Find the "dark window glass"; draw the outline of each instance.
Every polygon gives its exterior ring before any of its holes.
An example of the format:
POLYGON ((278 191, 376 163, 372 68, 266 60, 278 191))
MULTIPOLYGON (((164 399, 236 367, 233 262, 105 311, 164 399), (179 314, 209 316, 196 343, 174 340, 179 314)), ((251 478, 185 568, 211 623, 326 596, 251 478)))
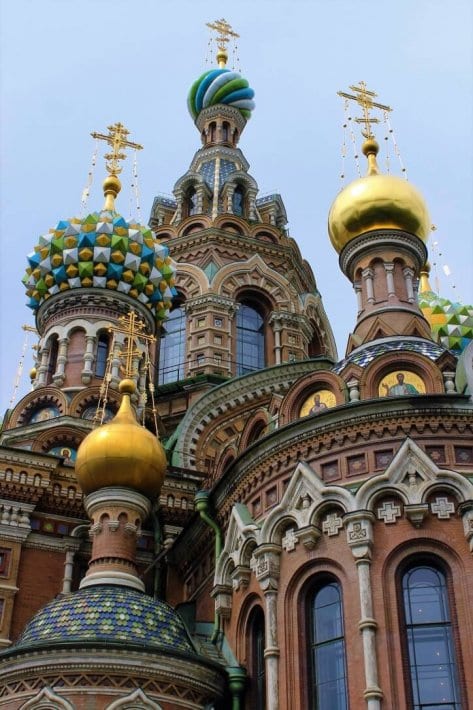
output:
POLYGON ((250 679, 249 706, 253 710, 266 710, 266 691, 265 668, 264 650, 265 646, 265 627, 264 616, 262 608, 258 607, 253 610, 250 619, 250 679))
POLYGON ((233 193, 232 200, 232 210, 233 214, 239 216, 243 216, 244 198, 244 190, 239 184, 235 189, 233 193))
POLYGON ((241 375, 256 370, 264 368, 265 364, 264 349, 265 349, 264 334, 264 322, 263 318, 255 308, 245 304, 240 304, 237 314, 236 320, 237 342, 237 375, 241 375))
POLYGON ((459 690, 445 576, 440 570, 429 566, 417 566, 406 572, 402 580, 402 588, 411 684, 413 710, 460 710, 459 690))
POLYGON ((210 125, 210 138, 211 142, 214 142, 216 137, 216 125, 213 121, 210 125))
POLYGON ((186 322, 184 306, 176 306, 170 313, 168 319, 164 324, 160 346, 158 382, 160 384, 177 381, 184 378, 185 343, 186 327, 186 322))
POLYGON ((46 377, 46 383, 49 384, 53 381, 53 376, 56 371, 57 364, 58 350, 58 340, 57 336, 52 336, 50 344, 50 349, 48 363, 48 367, 46 377))
POLYGON ((229 138, 229 125, 227 122, 223 122, 222 127, 222 141, 227 142, 228 142, 229 138))
POLYGON ((348 706, 347 694, 345 648, 342 609, 341 591, 338 583, 331 582, 317 589, 313 598, 311 608, 310 666, 311 672, 311 707, 315 710, 347 710, 348 706))
POLYGON ((96 364, 96 368, 95 372, 98 377, 104 377, 106 370, 107 361, 109 344, 109 337, 105 334, 100 334, 98 339, 97 346, 96 364))
POLYGON ((188 217, 197 213, 197 196, 195 188, 190 188, 187 194, 187 211, 188 217))

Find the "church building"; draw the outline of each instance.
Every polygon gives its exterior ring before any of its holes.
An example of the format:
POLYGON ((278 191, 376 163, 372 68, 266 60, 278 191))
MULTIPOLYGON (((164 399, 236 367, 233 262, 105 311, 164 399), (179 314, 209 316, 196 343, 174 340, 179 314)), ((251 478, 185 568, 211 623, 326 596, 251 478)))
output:
POLYGON ((169 197, 156 196, 147 226, 120 215, 121 163, 128 149, 140 149, 120 122, 93 136, 107 145, 103 209, 59 221, 34 244, 23 280, 39 339, 29 392, 5 415, 0 433, 0 710, 362 710, 466 710, 473 705, 473 564, 473 308, 442 299, 430 286, 427 244, 432 222, 422 194, 407 179, 380 170, 375 113, 388 110, 362 81, 341 94, 357 114, 363 175, 343 188, 328 206, 328 247, 337 251, 341 272, 332 279, 349 279, 358 312, 341 359, 313 272, 287 228, 287 214, 281 194, 262 195, 238 142, 255 108, 253 88, 240 73, 227 68, 227 44, 236 33, 223 19, 210 25, 217 33, 217 65, 193 81, 187 105, 197 131, 199 147, 169 197))

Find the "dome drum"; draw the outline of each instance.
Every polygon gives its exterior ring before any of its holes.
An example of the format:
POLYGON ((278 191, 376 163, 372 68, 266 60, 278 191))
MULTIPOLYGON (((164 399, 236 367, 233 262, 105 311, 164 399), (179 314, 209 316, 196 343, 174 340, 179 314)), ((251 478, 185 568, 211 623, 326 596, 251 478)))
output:
POLYGON ((217 104, 219 105, 207 107, 201 111, 195 120, 195 124, 201 133, 210 123, 218 118, 224 118, 231 122, 236 128, 240 135, 246 125, 247 120, 240 112, 237 108, 223 104, 217 104))
POLYGON ((381 254, 387 250, 394 249, 399 256, 403 252, 416 262, 416 273, 419 274, 427 258, 427 249, 423 241, 418 237, 408 232, 398 229, 377 229, 362 234, 347 243, 342 249, 339 256, 340 269, 352 282, 354 278, 354 272, 358 261, 365 255, 375 256, 377 252, 381 254))

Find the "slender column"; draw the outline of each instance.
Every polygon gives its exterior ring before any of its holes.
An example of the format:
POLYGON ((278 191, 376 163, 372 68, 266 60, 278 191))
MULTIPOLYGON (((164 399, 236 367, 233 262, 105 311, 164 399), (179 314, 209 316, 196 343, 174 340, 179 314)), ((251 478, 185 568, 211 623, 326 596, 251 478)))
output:
POLYGON ((274 337, 274 348, 275 364, 281 364, 282 360, 281 353, 281 331, 282 327, 281 325, 281 321, 277 314, 273 313, 271 316, 270 321, 273 327, 274 337))
POLYGON ((256 220, 257 216, 256 211, 256 191, 251 187, 248 191, 248 216, 249 220, 256 220))
POLYGON ((405 281, 408 300, 411 303, 413 303, 415 299, 413 279, 414 273, 412 269, 408 267, 403 268, 403 273, 405 281))
POLYGON ((65 375, 65 367, 67 360, 67 349, 69 340, 66 336, 65 338, 61 338, 58 342, 58 353, 56 366, 56 370, 52 378, 55 385, 59 387, 64 383, 65 375))
POLYGON ((254 556, 256 561, 255 572, 263 592, 265 600, 265 649, 264 653, 266 677, 266 696, 268 709, 279 710, 279 661, 280 651, 278 643, 278 616, 277 612, 278 594, 278 586, 280 570, 280 557, 281 547, 275 544, 267 543, 259 546, 255 551, 254 556))
POLYGON ((217 157, 215 161, 215 169, 213 191, 212 214, 213 221, 217 217, 218 213, 219 192, 220 180, 220 157, 217 157))
POLYGON ((64 574, 62 592, 63 594, 67 594, 71 592, 72 575, 73 571, 73 565, 75 552, 75 548, 69 547, 69 545, 66 549, 66 555, 64 565, 64 574))
POLYGON ((46 384, 46 376, 48 368, 48 361, 50 350, 49 346, 45 345, 40 352, 40 365, 38 369, 37 378, 36 377, 37 386, 46 384))
POLYGON ((385 263, 384 266, 386 274, 387 289, 388 295, 388 299, 391 299, 395 297, 394 276, 394 263, 385 263))
POLYGON ((123 343, 115 342, 113 350, 113 356, 111 368, 111 383, 115 386, 117 386, 120 380, 119 370, 120 364, 120 351, 123 343))
POLYGON ((372 305, 374 302, 373 274, 373 270, 371 268, 367 268, 362 271, 362 276, 366 286, 367 302, 372 305))
POLYGON ((353 283, 353 285, 357 300, 358 314, 359 315, 363 310, 362 291, 362 287, 361 283, 358 281, 353 283))
POLYGON ((344 522, 346 526, 347 540, 357 564, 361 617, 359 623, 359 627, 362 637, 365 679, 365 689, 364 694, 367 710, 381 710, 381 705, 383 694, 378 684, 378 672, 375 639, 377 623, 373 616, 373 607, 371 583, 370 577, 371 553, 373 542, 373 533, 372 524, 375 515, 365 510, 345 515, 344 522))
POLYGON ((81 374, 81 380, 83 384, 89 384, 91 380, 93 373, 94 352, 96 340, 96 337, 90 335, 86 337, 86 349, 84 355, 84 368, 81 374))

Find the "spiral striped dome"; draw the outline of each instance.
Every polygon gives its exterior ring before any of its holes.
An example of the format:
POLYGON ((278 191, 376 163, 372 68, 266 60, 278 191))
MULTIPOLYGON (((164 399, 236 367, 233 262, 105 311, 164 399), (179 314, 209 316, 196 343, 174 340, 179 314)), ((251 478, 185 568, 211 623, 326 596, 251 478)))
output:
POLYGON ((176 266, 169 256, 169 249, 157 240, 152 230, 134 221, 127 221, 115 211, 104 210, 92 213, 81 219, 73 218, 59 222, 48 234, 43 235, 28 258, 29 265, 22 280, 29 298, 28 305, 36 312, 44 301, 54 295, 70 289, 91 288, 109 289, 123 293, 137 300, 151 310, 158 322, 166 318, 176 291, 174 286, 176 266))
POLYGON ((188 108, 190 113, 195 121, 202 109, 218 104, 223 104, 237 108, 246 119, 250 118, 252 112, 255 107, 254 98, 254 90, 249 87, 249 83, 239 73, 223 69, 213 69, 202 74, 193 84, 188 95, 188 108))

